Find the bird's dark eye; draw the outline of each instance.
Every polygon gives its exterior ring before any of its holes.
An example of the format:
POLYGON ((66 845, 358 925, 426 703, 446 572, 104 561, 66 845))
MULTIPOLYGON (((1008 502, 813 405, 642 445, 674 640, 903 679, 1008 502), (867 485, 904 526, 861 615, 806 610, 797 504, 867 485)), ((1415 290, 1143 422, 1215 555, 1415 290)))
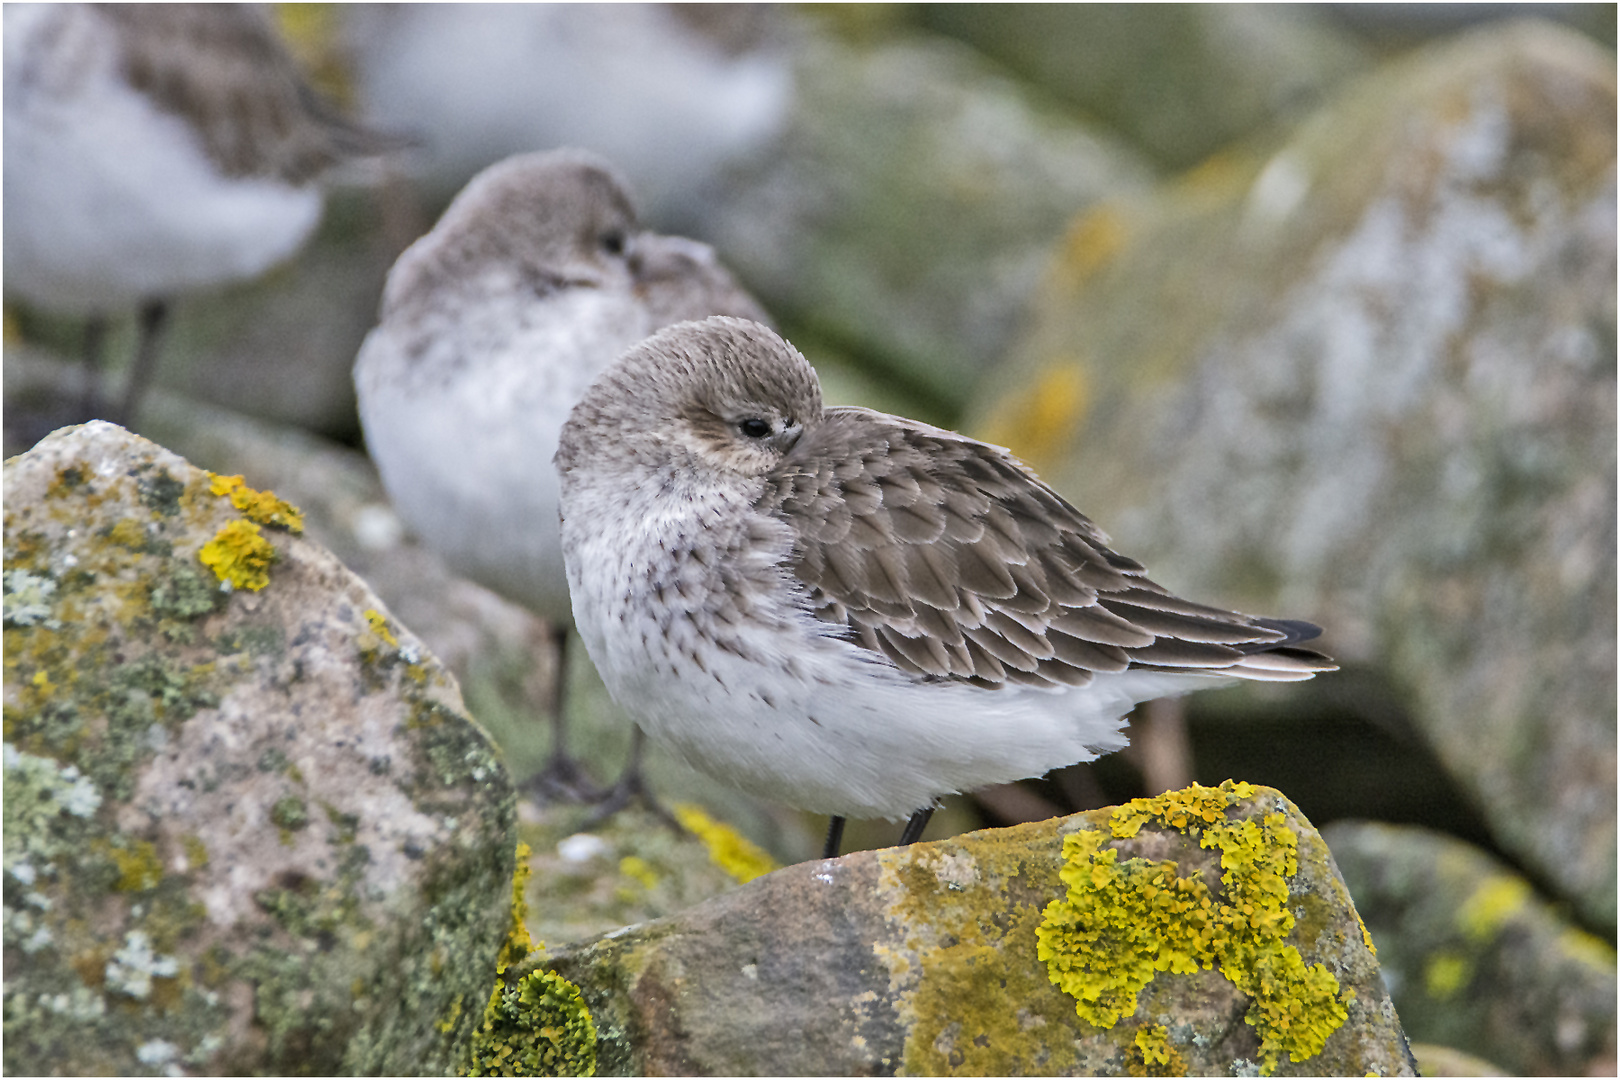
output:
POLYGON ((622 255, 626 248, 627 238, 624 231, 615 229, 602 233, 599 238, 599 242, 602 248, 610 254, 616 256, 622 255))
POLYGON ((757 418, 749 418, 739 422, 739 430, 746 436, 753 439, 761 439, 771 435, 771 426, 764 420, 757 418))

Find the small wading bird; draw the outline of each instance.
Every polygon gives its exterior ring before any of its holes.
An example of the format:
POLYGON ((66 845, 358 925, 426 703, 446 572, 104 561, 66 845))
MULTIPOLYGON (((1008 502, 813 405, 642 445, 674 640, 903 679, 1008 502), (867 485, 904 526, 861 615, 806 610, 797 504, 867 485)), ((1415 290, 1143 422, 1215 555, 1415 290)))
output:
POLYGON ((251 4, 6 4, 4 12, 4 266, 6 291, 43 310, 86 318, 84 395, 76 421, 97 416, 128 425, 153 372, 171 297, 254 277, 296 252, 318 223, 324 200, 318 177, 339 162, 401 148, 406 141, 367 130, 340 117, 311 92, 264 12, 251 4), (117 404, 106 401, 99 367, 108 316, 138 308, 138 344, 125 388, 117 404))
POLYGON ((611 792, 597 791, 566 751, 562 693, 564 647, 572 615, 558 529, 558 490, 553 458, 566 415, 598 375, 629 347, 666 325, 716 313, 766 318, 704 244, 641 230, 622 180, 606 162, 582 151, 563 150, 515 156, 488 168, 466 186, 431 231, 401 255, 388 275, 378 326, 369 333, 355 364, 355 383, 367 445, 395 507, 413 530, 455 570, 550 620, 558 658, 552 755, 534 784, 542 793, 601 801, 600 819, 640 792, 641 732, 634 733, 630 762, 611 792))
POLYGON ((844 816, 909 818, 901 843, 917 840, 939 795, 1032 776, 1123 747, 1122 717, 1134 704, 1235 680, 1300 681, 1336 665, 1300 644, 1320 633, 1309 623, 1245 616, 1180 599, 1148 579, 1141 564, 1112 551, 1096 526, 1003 449, 909 420, 859 408, 823 408, 816 372, 793 347, 762 325, 723 316, 670 327, 628 351, 585 395, 563 427, 556 461, 561 481, 562 544, 577 627, 611 694, 653 738, 703 773, 759 796, 832 816, 825 855, 837 855, 844 816))

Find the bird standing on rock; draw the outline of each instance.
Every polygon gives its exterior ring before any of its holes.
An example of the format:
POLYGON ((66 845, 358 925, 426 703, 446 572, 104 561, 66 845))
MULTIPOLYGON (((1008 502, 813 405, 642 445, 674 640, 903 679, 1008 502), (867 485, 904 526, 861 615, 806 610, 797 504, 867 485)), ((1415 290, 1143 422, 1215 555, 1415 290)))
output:
POLYGON ((656 741, 702 772, 753 794, 833 817, 826 854, 836 856, 844 816, 910 818, 901 843, 915 841, 940 795, 1033 776, 1125 746, 1122 718, 1135 703, 1239 680, 1295 681, 1336 666, 1299 643, 1320 633, 1309 623, 1250 617, 1180 599, 1148 579, 1141 564, 1112 551, 1096 526, 1003 449, 903 418, 859 408, 824 408, 816 372, 794 348, 763 325, 720 316, 670 327, 630 350, 590 388, 563 427, 556 461, 561 483, 562 547, 579 634, 612 695, 656 741))
MULTIPOLYGON (((628 348, 666 325, 714 314, 767 318, 703 243, 643 231, 619 175, 602 159, 580 151, 562 150, 514 156, 483 171, 457 196, 435 227, 400 256, 388 277, 378 322, 357 356, 355 382, 367 445, 391 499, 406 522, 452 569, 531 609, 553 623, 559 656, 552 757, 536 782, 542 790, 582 798, 602 798, 565 750, 560 658, 572 615, 558 529, 558 486, 552 460, 563 421, 597 376, 628 348)), ((603 809, 615 808, 638 789, 639 731, 632 744, 632 761, 603 809)))

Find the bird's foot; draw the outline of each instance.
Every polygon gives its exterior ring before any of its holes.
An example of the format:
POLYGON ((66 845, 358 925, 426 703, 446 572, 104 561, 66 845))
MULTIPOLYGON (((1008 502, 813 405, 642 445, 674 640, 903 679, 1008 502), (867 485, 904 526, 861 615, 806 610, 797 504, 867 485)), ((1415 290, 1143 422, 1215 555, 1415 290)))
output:
POLYGON ((605 792, 582 826, 582 830, 593 829, 637 800, 663 822, 678 834, 684 834, 685 830, 673 813, 658 800, 648 786, 639 767, 633 764, 624 770, 611 789, 605 792))
POLYGON ((604 789, 592 780, 578 760, 565 754, 554 754, 542 769, 524 784, 524 790, 530 797, 543 804, 565 802, 595 804, 611 797, 614 789, 604 789))

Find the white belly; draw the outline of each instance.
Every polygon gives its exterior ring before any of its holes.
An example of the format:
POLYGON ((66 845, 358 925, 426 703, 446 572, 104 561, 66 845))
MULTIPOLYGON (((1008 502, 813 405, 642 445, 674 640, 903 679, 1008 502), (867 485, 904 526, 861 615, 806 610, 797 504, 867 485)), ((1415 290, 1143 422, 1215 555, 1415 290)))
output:
POLYGON ((409 527, 458 572, 554 621, 567 622, 572 616, 558 530, 558 481, 553 460, 562 423, 591 382, 622 350, 650 332, 645 315, 626 300, 587 289, 571 289, 543 300, 514 295, 469 307, 459 322, 436 330, 436 355, 424 357, 420 371, 408 368, 401 337, 385 324, 369 335, 356 363, 356 387, 367 446, 395 507, 409 527))
POLYGON ((87 67, 71 73, 52 72, 23 63, 30 37, 51 15, 7 5, 4 125, 5 290, 45 308, 72 313, 115 310, 152 298, 252 277, 294 253, 319 221, 323 197, 316 186, 295 187, 273 178, 223 178, 183 119, 155 107, 118 77, 111 40, 99 40, 96 23, 73 24, 82 37, 70 59, 87 67))

